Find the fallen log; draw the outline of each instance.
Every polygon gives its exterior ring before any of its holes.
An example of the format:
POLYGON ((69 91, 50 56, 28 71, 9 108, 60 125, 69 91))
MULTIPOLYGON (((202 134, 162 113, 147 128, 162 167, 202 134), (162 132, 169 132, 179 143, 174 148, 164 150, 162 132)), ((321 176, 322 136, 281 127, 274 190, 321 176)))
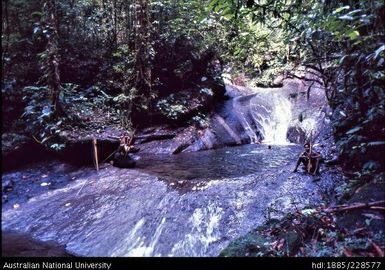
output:
MULTIPOLYGON (((137 140, 142 140, 142 143, 145 142, 156 140, 160 140, 171 139, 175 137, 177 135, 173 133, 168 133, 170 134, 152 134, 136 136, 135 137, 134 139, 137 140)), ((120 140, 120 137, 114 136, 107 136, 112 139, 120 140)))
POLYGON ((341 205, 329 208, 324 209, 324 211, 330 213, 335 212, 339 212, 351 210, 355 210, 365 208, 369 208, 377 206, 385 205, 385 200, 380 200, 382 201, 378 201, 367 203, 358 203, 350 205, 341 205))
POLYGON ((135 139, 138 140, 142 140, 142 143, 157 140, 163 140, 175 138, 176 134, 148 134, 150 135, 146 135, 136 136, 135 139))

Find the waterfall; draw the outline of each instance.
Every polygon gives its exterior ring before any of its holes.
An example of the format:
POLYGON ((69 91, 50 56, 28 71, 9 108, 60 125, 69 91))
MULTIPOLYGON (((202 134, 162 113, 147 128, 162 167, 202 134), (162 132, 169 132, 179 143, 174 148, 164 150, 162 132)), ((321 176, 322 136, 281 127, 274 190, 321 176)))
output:
POLYGON ((253 95, 249 95, 251 96, 239 96, 233 99, 232 107, 233 111, 233 112, 237 117, 239 121, 242 126, 245 133, 248 137, 250 142, 250 144, 258 143, 259 139, 256 133, 256 131, 252 124, 250 114, 250 109, 249 100, 255 96, 253 95))
POLYGON ((290 101, 281 93, 274 90, 267 91, 269 92, 260 93, 250 100, 250 112, 257 127, 263 138, 263 143, 276 144, 288 144, 287 133, 292 116, 292 110, 290 101))
POLYGON ((248 137, 251 144, 260 142, 262 137, 262 142, 272 144, 279 144, 284 145, 289 143, 287 139, 287 133, 292 116, 292 106, 290 102, 281 91, 281 89, 265 89, 259 88, 257 94, 245 96, 239 96, 233 99, 232 108, 233 112, 237 117, 243 128, 244 134, 248 137))

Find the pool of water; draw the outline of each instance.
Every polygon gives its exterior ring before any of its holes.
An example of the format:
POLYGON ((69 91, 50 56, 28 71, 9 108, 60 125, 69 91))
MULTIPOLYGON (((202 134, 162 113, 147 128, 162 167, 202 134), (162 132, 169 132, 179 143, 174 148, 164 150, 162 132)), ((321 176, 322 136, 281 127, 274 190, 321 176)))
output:
POLYGON ((137 169, 169 179, 186 180, 214 180, 238 177, 256 174, 262 174, 277 169, 286 164, 292 161, 293 157, 302 150, 298 145, 286 145, 280 146, 276 145, 272 146, 272 149, 268 149, 268 145, 262 144, 255 144, 251 145, 246 145, 235 147, 229 147, 192 153, 183 153, 176 155, 161 155, 143 156, 137 161, 137 169))

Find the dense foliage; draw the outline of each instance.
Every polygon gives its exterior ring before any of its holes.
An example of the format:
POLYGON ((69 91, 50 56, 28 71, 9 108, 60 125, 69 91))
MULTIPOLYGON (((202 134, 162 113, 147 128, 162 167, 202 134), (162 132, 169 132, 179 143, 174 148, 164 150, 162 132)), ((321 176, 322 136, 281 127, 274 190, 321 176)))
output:
POLYGON ((189 89, 198 93, 208 86, 200 83, 202 77, 206 77, 212 91, 216 94, 216 89, 212 89, 217 83, 221 83, 220 70, 213 64, 217 54, 209 45, 216 43, 212 40, 208 42, 208 36, 214 37, 216 33, 205 31, 212 26, 201 22, 208 16, 203 1, 98 1, 94 0, 80 1, 4 1, 3 7, 2 68, 3 113, 9 121, 3 125, 6 130, 10 129, 13 121, 21 115, 26 104, 27 92, 23 91, 25 86, 47 87, 50 94, 53 115, 64 114, 60 105, 66 100, 60 90, 67 82, 79 85, 78 91, 85 91, 91 87, 98 87, 100 96, 111 95, 115 103, 113 107, 118 109, 123 125, 128 128, 147 122, 151 124, 153 119, 168 119, 168 115, 158 108, 157 103, 171 94, 195 85, 195 89, 189 89))
MULTIPOLYGON (((384 41, 385 29, 384 25, 385 11, 384 1, 379 0, 359 1, 335 1, 331 0, 319 1, 302 1, 298 0, 288 1, 237 1, 238 6, 234 8, 233 1, 221 0, 212 0, 211 3, 227 17, 229 13, 233 14, 234 22, 237 14, 244 14, 243 20, 248 21, 247 16, 251 16, 253 22, 263 24, 271 31, 283 31, 282 35, 288 62, 282 61, 279 66, 287 76, 308 80, 319 83, 325 87, 326 95, 333 112, 331 119, 336 143, 339 153, 339 161, 349 180, 336 189, 336 196, 342 203, 359 198, 364 201, 373 200, 377 193, 381 194, 385 173, 384 153, 385 149, 385 95, 384 82, 385 78, 384 67, 385 45, 384 41), (369 194, 361 191, 375 186, 369 194), (274 19, 274 24, 268 23, 266 17, 274 19), (288 70, 287 64, 293 68, 288 70), (302 73, 292 71, 302 70, 302 73)), ((383 251, 374 245, 364 246, 368 238, 380 237, 376 240, 383 243, 383 236, 375 235, 376 229, 372 231, 372 235, 365 233, 358 236, 353 236, 359 229, 354 230, 350 236, 344 236, 345 242, 338 242, 338 232, 330 230, 329 225, 335 226, 335 221, 316 225, 319 234, 326 232, 323 239, 318 239, 317 248, 314 250, 314 241, 308 244, 306 239, 299 240, 303 246, 301 253, 310 254, 317 256, 356 256, 352 250, 356 251, 375 248, 378 252, 377 256, 383 256, 383 251), (307 245, 312 247, 310 251, 305 249, 307 245)), ((251 233, 233 243, 226 251, 233 255, 240 256, 232 252, 241 251, 241 256, 266 256, 268 251, 273 256, 283 256, 277 244, 286 242, 281 236, 272 243, 273 248, 266 251, 255 249, 260 247, 261 232, 257 232, 256 237, 251 233), (256 254, 251 254, 250 248, 252 248, 256 254)), ((346 215, 348 220, 356 226, 365 214, 361 216, 355 212, 346 215)), ((296 228, 313 221, 307 216, 303 221, 293 220, 296 228)), ((284 222, 278 226, 281 232, 286 230, 284 222)), ((369 227, 371 220, 366 218, 365 223, 369 227)), ((262 237, 261 242, 270 242, 262 237)), ((310 86, 308 93, 312 91, 310 86)))
MULTIPOLYGON (((384 58, 385 52, 385 5, 383 0, 176 0, 110 0, 4 0, 2 8, 2 93, 3 131, 25 134, 42 144, 48 143, 51 149, 60 150, 64 148, 63 138, 69 130, 85 128, 96 132, 107 126, 118 126, 125 130, 165 123, 177 125, 194 124, 199 128, 208 127, 208 116, 216 103, 224 98, 223 71, 230 73, 234 79, 239 73, 249 75, 253 84, 259 86, 273 86, 277 76, 294 77, 323 85, 333 113, 331 119, 339 155, 338 161, 352 180, 349 184, 382 183, 385 176, 385 88, 384 58)), ((324 239, 334 238, 337 232, 329 228, 324 239)), ((316 213, 313 221, 330 224, 316 213)), ((272 240, 281 241, 281 236, 268 233, 272 240)), ((350 196, 349 188, 343 187, 348 195, 338 194, 345 199, 350 196)), ((350 239, 334 243, 337 249, 350 239)), ((289 220, 306 220, 303 214, 289 220)), ((274 248, 266 251, 270 254, 279 242, 275 242, 274 248)), ((280 251, 279 255, 294 255, 286 253, 280 251)), ((331 248, 326 255, 335 253, 331 248)), ((311 85, 307 91, 311 95, 311 85)))

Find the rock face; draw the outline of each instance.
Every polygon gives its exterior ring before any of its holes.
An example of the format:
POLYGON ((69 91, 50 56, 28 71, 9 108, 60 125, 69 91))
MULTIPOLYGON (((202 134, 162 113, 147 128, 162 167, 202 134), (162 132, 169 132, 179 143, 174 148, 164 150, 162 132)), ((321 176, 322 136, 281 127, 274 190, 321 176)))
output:
POLYGON ((113 159, 113 166, 120 168, 134 168, 136 164, 135 160, 129 154, 126 156, 125 156, 121 153, 115 153, 113 159))
POLYGON ((17 233, 8 232, 6 233, 2 233, 2 256, 9 257, 74 257, 65 251, 65 247, 49 241, 45 242, 36 240, 28 235, 17 233))
POLYGON ((283 90, 292 104, 292 115, 293 115, 288 132, 287 137, 290 142, 295 143, 303 144, 312 137, 313 142, 318 137, 324 128, 329 125, 329 118, 331 114, 331 110, 327 102, 324 88, 316 83, 311 86, 311 82, 306 82, 294 79, 287 79, 283 81, 283 90), (309 87, 311 88, 308 96, 309 87))

